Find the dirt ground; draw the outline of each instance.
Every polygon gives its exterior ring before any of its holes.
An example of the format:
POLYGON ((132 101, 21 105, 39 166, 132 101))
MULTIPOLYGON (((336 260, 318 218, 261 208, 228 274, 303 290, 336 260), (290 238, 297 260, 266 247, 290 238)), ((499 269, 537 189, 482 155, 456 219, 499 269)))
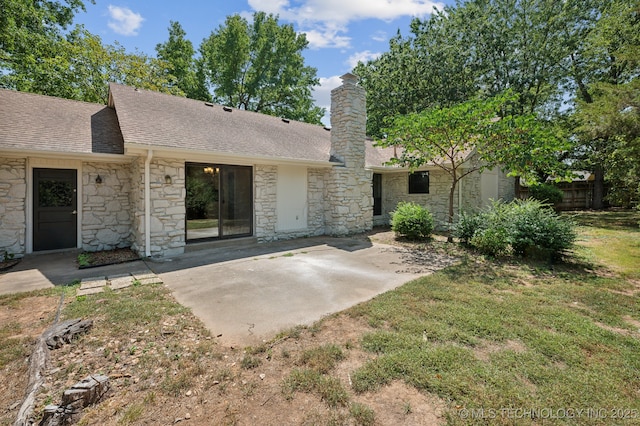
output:
MULTIPOLYGON (((51 361, 44 388, 37 398, 36 416, 46 404, 59 403, 63 391, 90 374, 106 374, 110 379, 111 389, 102 402, 86 409, 76 420, 81 424, 93 425, 138 424, 166 424, 209 425, 213 424, 262 425, 285 425, 360 424, 348 409, 355 403, 362 404, 375 412, 375 425, 443 425, 447 403, 432 395, 422 393, 400 382, 395 382, 374 393, 356 394, 351 387, 351 373, 374 355, 360 349, 359 341, 362 335, 371 329, 359 319, 340 314, 327 318, 316 326, 293 330, 279 339, 256 348, 237 348, 221 346, 192 314, 182 313, 178 315, 166 315, 159 324, 138 324, 124 334, 111 332, 113 326, 97 315, 93 329, 73 343, 51 352, 51 361), (283 383, 293 370, 302 368, 300 361, 303 351, 326 344, 338 345, 345 356, 329 374, 339 380, 349 394, 349 404, 332 407, 316 393, 295 392, 292 396, 283 391, 283 383)), ((60 300, 58 296, 38 296, 24 298, 0 305, 0 325, 13 324, 2 329, 15 330, 12 338, 21 339, 23 353, 19 360, 2 366, 0 373, 0 425, 12 424, 25 394, 29 355, 34 341, 53 321, 60 300)), ((392 236, 382 234, 375 238, 393 240, 392 236)), ((167 290, 163 295, 171 301, 172 297, 167 290)), ((74 298, 67 297, 65 303, 70 303, 74 298)))

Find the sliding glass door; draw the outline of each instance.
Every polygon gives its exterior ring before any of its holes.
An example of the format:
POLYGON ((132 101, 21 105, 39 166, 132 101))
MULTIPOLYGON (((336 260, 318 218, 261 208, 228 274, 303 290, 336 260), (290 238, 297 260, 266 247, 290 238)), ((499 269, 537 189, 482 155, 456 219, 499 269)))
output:
POLYGON ((252 168, 248 166, 238 166, 196 163, 186 163, 186 209, 187 213, 186 222, 187 241, 217 238, 226 238, 252 235, 253 204, 252 185, 252 168))

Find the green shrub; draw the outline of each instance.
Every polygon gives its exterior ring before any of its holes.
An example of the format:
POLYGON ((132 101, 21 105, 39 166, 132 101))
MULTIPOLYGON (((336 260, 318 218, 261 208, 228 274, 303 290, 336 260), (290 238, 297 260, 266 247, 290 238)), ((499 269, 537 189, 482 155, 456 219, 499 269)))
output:
POLYGON ((537 200, 530 199, 513 203, 511 223, 512 232, 511 241, 514 253, 518 255, 525 255, 529 252, 534 251, 546 252, 552 256, 571 247, 576 237, 573 223, 567 219, 561 218, 547 205, 537 200))
POLYGON ((563 198, 563 192, 561 189, 554 185, 542 183, 529 186, 529 197, 553 205, 561 202, 563 198))
POLYGON ((495 202, 490 206, 476 214, 462 214, 455 232, 462 242, 466 242, 483 253, 494 256, 504 256, 513 254, 521 256, 527 256, 537 252, 553 257, 571 247, 576 238, 574 222, 559 216, 546 204, 538 200, 529 199, 527 200, 515 200, 511 203, 495 202))
POLYGON ((511 254, 513 250, 510 244, 507 230, 499 227, 493 227, 485 229, 481 229, 476 232, 470 240, 470 244, 479 250, 480 252, 494 256, 506 256, 511 254))
POLYGON ((481 215, 476 213, 462 212, 459 216, 458 221, 454 228, 453 234, 462 242, 468 244, 473 237, 476 231, 481 227, 482 217, 481 215))
POLYGON ((433 217, 427 209, 415 203, 407 202, 400 202, 397 206, 395 211, 391 212, 391 228, 397 235, 406 237, 412 239, 422 239, 427 238, 431 235, 434 226, 433 217))

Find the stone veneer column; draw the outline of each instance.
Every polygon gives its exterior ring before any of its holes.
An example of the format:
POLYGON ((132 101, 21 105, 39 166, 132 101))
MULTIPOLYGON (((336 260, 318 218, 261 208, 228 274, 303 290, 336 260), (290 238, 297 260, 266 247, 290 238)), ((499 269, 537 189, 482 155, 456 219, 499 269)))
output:
POLYGON ((26 160, 21 158, 17 159, 6 158, 0 160, 0 255, 7 254, 22 257, 26 249, 25 245, 26 237, 26 196, 27 192, 26 177, 26 160))
POLYGON ((363 87, 357 85, 358 78, 350 73, 342 76, 343 84, 332 91, 331 122, 331 156, 345 165, 334 167, 327 173, 325 191, 326 206, 325 211, 325 225, 326 233, 332 235, 343 235, 366 231, 373 227, 372 172, 365 170, 366 108, 366 93, 363 87))
POLYGON ((276 226, 277 218, 276 214, 277 206, 276 192, 277 180, 277 166, 258 165, 254 167, 254 187, 255 235, 261 243, 276 240, 276 226))
POLYGON ((183 254, 186 240, 185 229, 186 208, 185 201, 186 192, 185 181, 185 171, 184 162, 170 159, 155 159, 151 162, 150 169, 151 211, 151 255, 161 257, 183 254))

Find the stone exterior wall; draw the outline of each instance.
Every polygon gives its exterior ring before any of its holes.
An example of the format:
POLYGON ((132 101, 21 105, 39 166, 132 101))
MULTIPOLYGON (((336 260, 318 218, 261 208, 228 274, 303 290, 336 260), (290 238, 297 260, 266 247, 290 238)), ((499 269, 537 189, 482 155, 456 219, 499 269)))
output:
POLYGON ((82 249, 88 251, 97 251, 131 246, 131 230, 132 226, 130 193, 131 189, 130 180, 130 166, 126 164, 84 163, 82 170, 82 223, 81 227, 82 237, 82 249), (94 181, 97 175, 101 175, 102 183, 98 184, 94 181))
MULTIPOLYGON (((429 170, 429 194, 409 194, 408 189, 408 171, 382 174, 382 221, 389 225, 390 217, 390 213, 395 210, 398 203, 402 201, 409 202, 413 202, 426 207, 433 214, 435 229, 445 229, 448 219, 448 201, 450 185, 450 178, 448 174, 440 170, 429 170)), ((455 194, 454 207, 454 214, 457 214, 458 200, 458 187, 455 194)))
POLYGON ((267 166, 259 165, 254 167, 254 216, 255 214, 254 224, 255 236, 262 242, 275 240, 275 232, 277 220, 276 214, 277 206, 277 166, 267 166))
POLYGON ((18 257, 22 257, 26 250, 26 198, 27 194, 26 173, 26 159, 22 159, 0 158, 0 257, 6 253, 18 257))
POLYGON ((325 198, 325 232, 330 235, 344 235, 371 230, 373 222, 372 172, 365 169, 366 109, 366 90, 357 84, 357 77, 350 74, 342 76, 343 84, 332 91, 331 114, 331 156, 345 164, 331 168, 325 176, 324 190, 325 198))
POLYGON ((500 198, 506 202, 509 202, 515 199, 516 194, 515 191, 515 186, 516 178, 507 176, 507 172, 499 171, 498 174, 499 184, 498 182, 499 194, 500 198))
MULTIPOLYGON (((382 215, 376 218, 376 225, 389 225, 390 215, 400 201, 414 202, 428 208, 433 215, 436 229, 443 230, 448 222, 448 200, 451 181, 449 175, 442 170, 429 170, 429 194, 408 194, 408 171, 382 174, 382 215)), ((459 181, 454 196, 454 223, 459 212, 459 200, 463 211, 473 211, 484 207, 481 191, 481 173, 473 172, 459 181), (458 197, 460 192, 463 197, 458 197)), ((515 195, 514 178, 508 178, 504 172, 498 172, 498 193, 500 198, 507 202, 512 200, 515 195)))
POLYGON ((327 169, 308 169, 308 193, 307 197, 308 209, 308 236, 316 236, 325 234, 325 190, 326 186, 325 181, 325 177, 328 171, 327 169))
POLYGON ((483 207, 481 184, 481 173, 476 171, 464 177, 459 184, 459 189, 461 189, 463 194, 461 211, 468 212, 475 211, 483 207))
MULTIPOLYGON (((151 219, 151 244, 150 251, 152 256, 170 256, 183 253, 185 244, 185 228, 186 212, 185 199, 186 195, 185 176, 185 166, 183 161, 164 159, 155 159, 151 161, 150 171, 151 219), (165 176, 170 176, 171 183, 166 182, 165 176)), ((142 219, 144 223, 144 213, 142 219)))

